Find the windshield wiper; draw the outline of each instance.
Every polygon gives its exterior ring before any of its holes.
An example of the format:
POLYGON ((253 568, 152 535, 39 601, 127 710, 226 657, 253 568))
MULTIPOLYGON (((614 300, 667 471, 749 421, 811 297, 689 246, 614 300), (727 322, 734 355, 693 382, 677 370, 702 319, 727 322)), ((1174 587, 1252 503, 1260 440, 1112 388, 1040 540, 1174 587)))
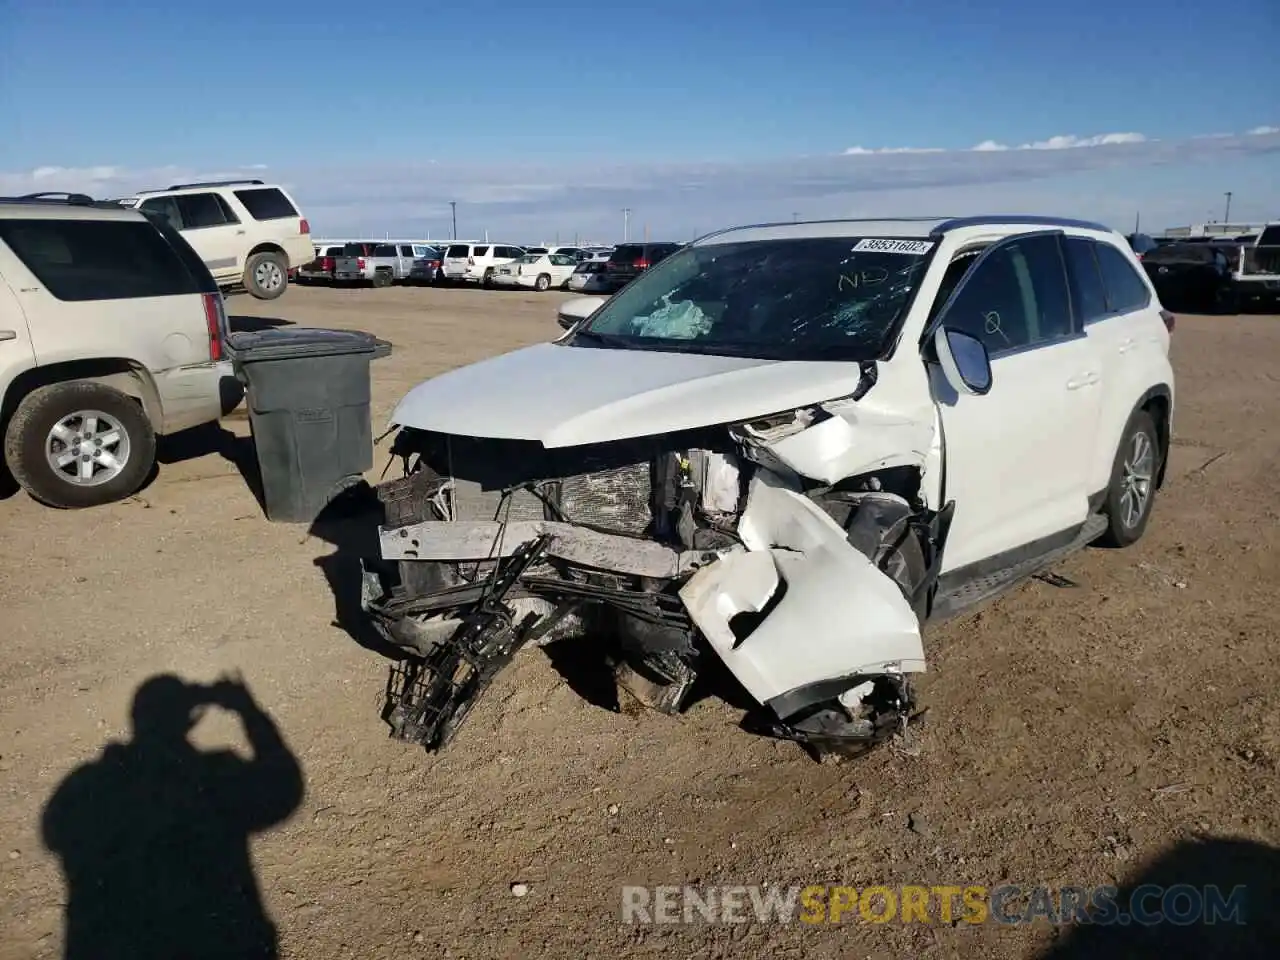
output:
POLYGON ((601 333, 583 328, 573 332, 571 343, 575 343, 580 339, 602 346, 624 348, 631 347, 631 339, 620 336, 601 333))

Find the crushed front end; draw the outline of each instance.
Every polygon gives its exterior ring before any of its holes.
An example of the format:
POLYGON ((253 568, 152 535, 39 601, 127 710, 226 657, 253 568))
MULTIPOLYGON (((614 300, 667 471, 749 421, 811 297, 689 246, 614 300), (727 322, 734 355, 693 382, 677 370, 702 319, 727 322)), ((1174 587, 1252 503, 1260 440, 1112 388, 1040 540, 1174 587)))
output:
POLYGON ((617 687, 645 705, 670 714, 681 710, 697 677, 717 658, 760 705, 743 724, 763 734, 794 740, 816 751, 860 752, 900 730, 915 710, 909 676, 925 668, 920 632, 936 581, 951 511, 928 506, 921 481, 934 430, 932 419, 887 416, 858 405, 856 396, 759 420, 554 449, 530 440, 470 437, 404 427, 391 448, 403 475, 376 488, 386 516, 380 531, 381 562, 365 565, 364 607, 384 639, 408 653, 389 691, 388 719, 395 735, 435 750, 445 744, 498 671, 524 646, 611 637, 617 687))

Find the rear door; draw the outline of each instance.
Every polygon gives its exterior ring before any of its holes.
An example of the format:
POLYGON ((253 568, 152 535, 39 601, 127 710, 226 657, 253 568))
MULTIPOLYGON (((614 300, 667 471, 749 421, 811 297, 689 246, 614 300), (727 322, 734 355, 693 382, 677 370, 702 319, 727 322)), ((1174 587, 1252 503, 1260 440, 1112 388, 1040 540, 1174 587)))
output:
POLYGON ((1168 378, 1163 372, 1167 367, 1168 331, 1159 315, 1160 307, 1138 265, 1116 246, 1102 242, 1068 237, 1068 249, 1072 264, 1082 264, 1075 272, 1088 276, 1088 262, 1081 242, 1089 244, 1097 264, 1104 302, 1098 305, 1096 293, 1084 300, 1088 308, 1083 327, 1098 356, 1102 380, 1100 406, 1102 420, 1092 462, 1090 493, 1096 493, 1107 487, 1120 435, 1138 398, 1151 386, 1168 378))
POLYGON ((214 191, 149 198, 141 202, 140 209, 150 214, 159 214, 180 232, 214 276, 221 281, 238 278, 243 271, 245 255, 249 249, 245 242, 246 229, 228 203, 214 191))
POLYGON ((1037 554, 1059 539, 1065 544, 1088 516, 1087 478, 1092 462, 1101 388, 1096 349, 1075 325, 1058 231, 1014 237, 988 247, 968 271, 950 304, 934 324, 966 332, 985 343, 991 358, 992 385, 982 397, 955 393, 936 362, 928 367, 943 430, 945 465, 945 499, 957 503, 943 562, 943 573, 1000 557, 1002 562, 1016 551, 1037 554))

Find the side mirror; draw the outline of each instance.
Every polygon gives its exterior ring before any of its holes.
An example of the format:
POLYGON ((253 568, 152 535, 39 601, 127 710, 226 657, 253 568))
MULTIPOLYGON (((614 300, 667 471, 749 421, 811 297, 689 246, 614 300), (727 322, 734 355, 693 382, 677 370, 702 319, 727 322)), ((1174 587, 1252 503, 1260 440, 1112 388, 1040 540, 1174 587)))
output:
POLYGON ((973 336, 941 325, 935 332, 934 343, 935 352, 948 383, 959 393, 980 396, 988 393, 992 383, 992 373, 989 356, 985 345, 973 336))

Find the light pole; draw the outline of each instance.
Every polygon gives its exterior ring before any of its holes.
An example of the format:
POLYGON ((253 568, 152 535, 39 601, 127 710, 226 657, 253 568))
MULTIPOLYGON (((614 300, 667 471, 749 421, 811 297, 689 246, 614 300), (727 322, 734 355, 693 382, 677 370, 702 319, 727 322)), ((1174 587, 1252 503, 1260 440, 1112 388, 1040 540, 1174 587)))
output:
POLYGON ((457 238, 456 201, 451 201, 450 203, 452 219, 452 234, 451 239, 456 242, 457 238))
POLYGON ((629 207, 624 207, 622 210, 624 221, 624 243, 629 242, 629 221, 631 210, 629 207))
POLYGON ((1226 206, 1224 220, 1225 224, 1230 222, 1230 210, 1232 194, 1231 190, 1225 193, 1226 202, 1226 206))

